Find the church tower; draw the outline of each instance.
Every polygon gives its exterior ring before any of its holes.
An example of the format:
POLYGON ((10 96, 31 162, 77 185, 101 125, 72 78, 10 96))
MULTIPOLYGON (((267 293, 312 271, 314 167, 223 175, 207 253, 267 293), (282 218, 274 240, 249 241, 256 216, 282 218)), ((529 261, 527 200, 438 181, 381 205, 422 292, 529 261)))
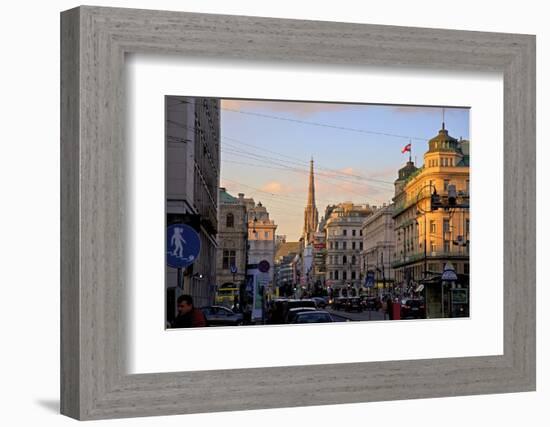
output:
POLYGON ((310 162, 309 184, 307 204, 304 213, 304 227, 303 231, 304 243, 313 243, 314 234, 317 230, 318 222, 318 211, 316 207, 315 200, 314 172, 314 163, 312 158, 310 162))

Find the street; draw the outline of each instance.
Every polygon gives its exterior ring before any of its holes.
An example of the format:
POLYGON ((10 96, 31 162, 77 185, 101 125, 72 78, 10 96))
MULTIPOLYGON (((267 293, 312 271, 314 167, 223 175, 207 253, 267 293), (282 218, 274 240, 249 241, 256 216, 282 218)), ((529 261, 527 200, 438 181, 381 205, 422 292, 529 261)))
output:
POLYGON ((330 313, 334 321, 338 322, 353 321, 385 320, 385 314, 383 311, 365 310, 361 312, 347 312, 343 310, 335 310, 329 307, 326 307, 325 310, 330 313))

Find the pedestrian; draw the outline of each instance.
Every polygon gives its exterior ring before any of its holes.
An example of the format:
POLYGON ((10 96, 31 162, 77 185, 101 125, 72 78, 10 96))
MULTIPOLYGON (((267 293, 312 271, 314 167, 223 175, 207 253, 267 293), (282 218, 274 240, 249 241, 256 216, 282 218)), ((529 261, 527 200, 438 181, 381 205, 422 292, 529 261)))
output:
POLYGON ((171 328, 180 328, 203 327, 207 326, 206 318, 200 309, 194 307, 192 295, 181 295, 177 300, 177 304, 178 314, 171 324, 171 328))

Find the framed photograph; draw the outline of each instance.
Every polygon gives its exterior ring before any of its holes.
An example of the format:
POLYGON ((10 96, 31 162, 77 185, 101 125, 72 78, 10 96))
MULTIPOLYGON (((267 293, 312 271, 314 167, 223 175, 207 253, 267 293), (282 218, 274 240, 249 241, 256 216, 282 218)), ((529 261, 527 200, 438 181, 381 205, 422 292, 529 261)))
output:
POLYGON ((80 7, 61 14, 61 232, 61 413, 83 420, 512 392, 535 390, 535 36, 95 7, 80 7))

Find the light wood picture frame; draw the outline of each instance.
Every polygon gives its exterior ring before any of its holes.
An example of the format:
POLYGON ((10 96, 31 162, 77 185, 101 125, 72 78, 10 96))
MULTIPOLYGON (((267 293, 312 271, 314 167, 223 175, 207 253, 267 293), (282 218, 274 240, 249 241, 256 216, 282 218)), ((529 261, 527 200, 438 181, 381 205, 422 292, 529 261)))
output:
POLYGON ((528 391, 536 390, 535 182, 535 36, 525 35, 401 27, 82 6, 61 13, 61 413, 82 420, 239 410, 528 391), (332 64, 352 67, 368 65, 427 68, 437 70, 500 71, 504 77, 504 211, 503 355, 489 356, 241 369, 144 374, 126 374, 127 328, 125 324, 126 246, 124 220, 126 211, 125 100, 124 60, 127 53, 173 54, 191 57, 278 61, 300 64, 332 64))

